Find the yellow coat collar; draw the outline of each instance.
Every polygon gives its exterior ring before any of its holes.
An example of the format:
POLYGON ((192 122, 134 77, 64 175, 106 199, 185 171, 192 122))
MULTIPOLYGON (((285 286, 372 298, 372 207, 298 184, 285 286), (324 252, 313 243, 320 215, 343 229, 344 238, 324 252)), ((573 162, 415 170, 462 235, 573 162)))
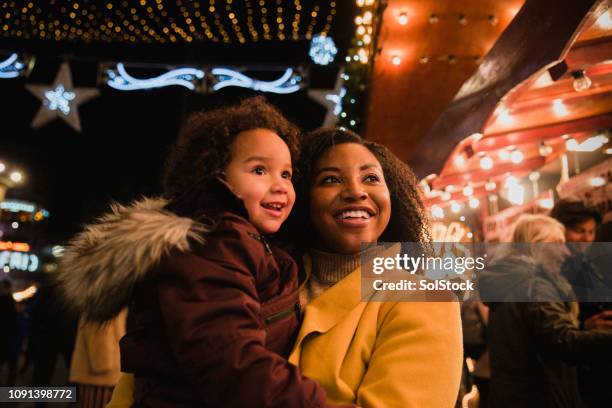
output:
MULTIPOLYGON (((309 335, 313 333, 324 333, 328 331, 338 324, 346 315, 360 305, 365 306, 365 303, 361 302, 360 296, 361 274, 361 268, 359 267, 343 279, 317 297, 305 307, 303 323, 300 329, 293 351, 288 360, 295 365, 299 365, 301 345, 304 339, 309 335)), ((306 254, 303 260, 306 273, 306 280, 304 284, 310 279, 312 265, 310 257, 306 254)))

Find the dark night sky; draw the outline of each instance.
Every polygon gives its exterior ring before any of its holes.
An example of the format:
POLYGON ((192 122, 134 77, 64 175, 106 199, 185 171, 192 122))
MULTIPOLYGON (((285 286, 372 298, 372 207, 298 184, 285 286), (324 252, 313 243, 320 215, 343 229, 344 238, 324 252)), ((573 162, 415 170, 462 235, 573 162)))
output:
MULTIPOLYGON (((166 54, 170 63, 193 62, 195 50, 184 48, 156 48, 152 54, 146 49, 103 46, 74 47, 49 43, 14 43, 3 41, 0 45, 0 60, 13 51, 29 51, 37 57, 35 67, 28 78, 0 79, 0 113, 2 128, 0 135, 0 159, 19 167, 28 176, 24 186, 8 192, 7 196, 31 200, 42 204, 51 214, 47 227, 48 238, 53 243, 66 239, 79 230, 80 225, 106 210, 111 200, 126 202, 141 196, 160 193, 160 171, 168 148, 175 140, 181 120, 191 111, 231 103, 255 92, 238 88, 227 88, 211 95, 198 94, 181 87, 171 87, 144 91, 120 92, 100 83, 100 96, 79 107, 83 133, 77 133, 60 118, 35 131, 29 125, 41 105, 40 101, 24 88, 24 84, 51 84, 65 55, 70 63, 74 86, 96 86, 98 61, 137 59, 142 55, 154 55, 157 62, 163 62, 166 54)), ((207 50, 200 46, 199 63, 242 64, 310 65, 305 43, 291 45, 271 44, 262 48, 217 47, 207 50), (213 55, 209 59, 201 55, 213 55)), ((267 98, 306 131, 321 125, 326 110, 307 96, 307 89, 297 93, 288 95, 266 94, 267 98)), ((343 33, 336 42, 340 49, 335 62, 342 61, 352 34, 354 14, 345 12, 338 16, 334 31, 343 33)), ((311 67, 311 88, 332 88, 338 65, 325 68, 311 67)))

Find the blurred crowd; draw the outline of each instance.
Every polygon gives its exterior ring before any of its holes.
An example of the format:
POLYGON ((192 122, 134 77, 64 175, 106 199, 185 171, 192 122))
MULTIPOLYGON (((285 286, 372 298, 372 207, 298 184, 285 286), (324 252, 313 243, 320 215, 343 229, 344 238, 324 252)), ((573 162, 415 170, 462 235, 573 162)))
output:
POLYGON ((508 278, 526 283, 524 288, 536 302, 484 302, 477 300, 465 302, 462 306, 466 360, 466 377, 464 406, 495 407, 607 407, 612 399, 612 303, 600 300, 612 300, 612 274, 609 267, 612 255, 609 250, 593 255, 594 241, 611 242, 607 232, 599 229, 603 218, 596 210, 578 201, 562 200, 552 209, 550 216, 522 214, 513 228, 511 241, 515 243, 534 243, 525 250, 511 252, 493 261, 480 277, 481 294, 501 286, 500 281, 508 278), (533 250, 544 243, 566 243, 548 246, 557 253, 533 250), (594 292, 599 296, 589 298, 594 292))

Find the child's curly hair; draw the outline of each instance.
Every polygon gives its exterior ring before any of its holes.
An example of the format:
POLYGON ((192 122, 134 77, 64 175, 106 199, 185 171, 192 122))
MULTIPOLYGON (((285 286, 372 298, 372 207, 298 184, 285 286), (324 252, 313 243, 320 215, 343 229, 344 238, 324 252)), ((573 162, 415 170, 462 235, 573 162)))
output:
POLYGON ((320 128, 306 135, 301 142, 301 157, 298 163, 299 180, 296 186, 297 198, 296 205, 292 213, 287 228, 282 232, 290 237, 296 234, 301 237, 299 246, 306 249, 316 241, 316 235, 312 228, 310 209, 310 189, 312 184, 317 163, 326 151, 335 146, 346 143, 354 143, 364 146, 376 157, 381 164, 385 180, 391 196, 391 217, 387 227, 378 241, 393 242, 404 242, 427 243, 431 240, 428 218, 423 205, 418 187, 418 180, 408 165, 404 163, 385 146, 364 139, 352 131, 335 128, 320 128))
POLYGON ((258 96, 245 99, 237 105, 191 114, 184 123, 178 141, 172 149, 166 161, 163 173, 162 182, 165 195, 170 199, 181 195, 197 186, 204 188, 223 171, 231 159, 231 147, 234 140, 239 133, 257 128, 268 129, 274 132, 287 144, 294 164, 297 163, 299 150, 299 130, 262 96, 258 96))

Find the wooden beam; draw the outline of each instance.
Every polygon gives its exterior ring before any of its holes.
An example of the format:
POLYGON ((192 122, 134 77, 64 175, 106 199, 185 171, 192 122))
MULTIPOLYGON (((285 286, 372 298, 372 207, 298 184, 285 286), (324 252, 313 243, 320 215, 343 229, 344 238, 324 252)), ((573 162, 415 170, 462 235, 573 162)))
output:
POLYGON ((481 63, 477 71, 463 86, 448 109, 440 116, 433 128, 417 147, 419 155, 409 162, 420 176, 438 172, 456 144, 466 137, 476 132, 482 132, 485 124, 500 100, 518 85, 546 67, 563 60, 569 48, 581 30, 593 23, 603 10, 609 8, 611 0, 527 0, 517 15, 481 63))

